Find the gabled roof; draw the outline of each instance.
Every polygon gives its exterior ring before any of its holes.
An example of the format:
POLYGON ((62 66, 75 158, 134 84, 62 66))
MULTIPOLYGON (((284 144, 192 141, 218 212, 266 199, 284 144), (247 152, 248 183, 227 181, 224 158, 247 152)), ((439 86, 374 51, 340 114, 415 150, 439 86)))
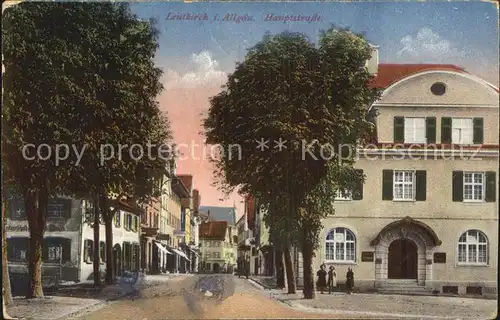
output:
POLYGON ((173 192, 179 196, 179 198, 188 198, 190 197, 190 193, 183 182, 178 176, 174 176, 171 181, 171 184, 173 192))
POLYGON ((205 222, 200 225, 199 233, 199 237, 203 239, 220 240, 225 240, 228 226, 228 223, 225 221, 212 221, 210 222, 205 222))
POLYGON ((216 221, 226 221, 229 225, 234 226, 236 225, 236 217, 235 208, 233 207, 226 207, 206 206, 202 206, 199 208, 199 212, 209 216, 211 220, 216 221))
POLYGON ((181 180, 188 191, 191 192, 193 183, 193 177, 194 176, 185 174, 183 175, 177 175, 178 178, 181 179, 181 180))
POLYGON ((426 71, 435 70, 454 71, 456 72, 467 73, 463 68, 450 64, 379 64, 378 71, 376 76, 371 84, 372 87, 383 89, 400 80, 413 74, 414 74, 426 71))

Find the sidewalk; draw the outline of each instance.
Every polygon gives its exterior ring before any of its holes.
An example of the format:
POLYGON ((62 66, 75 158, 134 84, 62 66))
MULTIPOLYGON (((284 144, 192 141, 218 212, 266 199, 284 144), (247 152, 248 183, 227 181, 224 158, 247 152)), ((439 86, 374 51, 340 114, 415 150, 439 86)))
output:
POLYGON ((273 298, 294 308, 304 311, 308 311, 332 314, 343 314, 347 317, 378 318, 407 318, 430 319, 492 319, 496 314, 496 301, 470 298, 452 297, 424 296, 391 295, 373 294, 353 294, 349 295, 344 293, 324 294, 318 293, 315 300, 305 300, 302 293, 291 295, 277 292, 273 294, 273 298))
POLYGON ((66 284, 57 292, 53 295, 47 295, 41 299, 32 299, 28 300, 23 297, 15 297, 13 305, 8 307, 8 312, 11 317, 19 319, 67 319, 79 314, 96 310, 102 307, 108 302, 120 299, 133 294, 147 287, 158 285, 168 281, 180 279, 179 275, 139 275, 139 277, 131 278, 118 278, 116 284, 99 289, 93 288, 92 282, 87 281, 76 284, 66 284))

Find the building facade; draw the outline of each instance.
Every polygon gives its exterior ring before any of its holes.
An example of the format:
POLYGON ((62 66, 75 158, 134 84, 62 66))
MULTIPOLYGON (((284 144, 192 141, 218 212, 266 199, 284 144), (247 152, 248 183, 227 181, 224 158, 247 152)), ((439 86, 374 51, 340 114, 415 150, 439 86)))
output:
POLYGON ((373 145, 358 149, 355 167, 365 175, 365 183, 339 197, 335 204, 336 214, 323 220, 324 228, 320 234, 321 244, 314 260, 316 270, 322 263, 336 266, 339 282, 344 282, 347 267, 353 268, 357 288, 382 288, 398 282, 417 289, 454 293, 476 293, 494 296, 497 292, 498 228, 498 180, 499 120, 498 89, 458 67, 449 65, 380 65, 373 85, 384 89, 381 98, 371 106, 377 110, 376 125, 376 140, 373 145))
POLYGON ((213 221, 209 222, 203 222, 200 226, 200 242, 201 260, 199 269, 203 272, 221 273, 226 272, 232 272, 236 266, 237 250, 237 231, 225 221, 213 221))
MULTIPOLYGON (((61 196, 50 200, 48 207, 47 225, 44 236, 42 274, 44 281, 44 285, 53 285, 60 281, 82 281, 93 280, 94 239, 91 218, 88 214, 92 209, 88 201, 69 198, 61 196)), ((29 245, 29 230, 23 201, 19 198, 9 198, 6 203, 7 223, 6 227, 8 251, 9 269, 13 291, 22 290, 26 287, 28 268, 27 264, 29 245)), ((120 275, 125 271, 139 271, 139 238, 141 209, 135 207, 123 201, 119 201, 112 205, 118 208, 113 223, 113 259, 115 259, 115 274, 120 275)), ((105 227, 101 222, 100 231, 100 259, 101 271, 104 275, 105 269, 106 256, 105 249, 105 227)))

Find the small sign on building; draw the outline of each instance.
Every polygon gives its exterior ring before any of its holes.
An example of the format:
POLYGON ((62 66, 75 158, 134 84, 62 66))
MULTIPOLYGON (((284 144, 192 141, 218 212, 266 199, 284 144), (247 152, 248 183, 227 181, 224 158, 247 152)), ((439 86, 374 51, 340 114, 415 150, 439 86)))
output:
POLYGON ((364 262, 373 262, 374 260, 374 252, 370 251, 363 251, 361 255, 361 261, 364 262))
POLYGON ((433 257, 434 263, 446 263, 446 253, 442 252, 436 252, 433 257))

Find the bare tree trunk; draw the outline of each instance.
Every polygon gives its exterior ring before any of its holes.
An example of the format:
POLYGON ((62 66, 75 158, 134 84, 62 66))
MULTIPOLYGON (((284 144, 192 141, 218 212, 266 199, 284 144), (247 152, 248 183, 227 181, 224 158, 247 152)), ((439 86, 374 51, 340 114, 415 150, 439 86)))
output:
POLYGON ((284 252, 284 256, 286 272, 288 291, 289 294, 295 294, 296 292, 296 283, 293 266, 291 255, 290 245, 289 247, 288 243, 285 247, 284 252))
POLYGON ((12 304, 13 302, 10 284, 10 281, 8 267, 7 244, 6 235, 6 204, 5 191, 4 186, 2 181, 2 277, 3 279, 2 284, 3 284, 2 288, 3 304, 2 311, 3 319, 13 319, 7 312, 7 306, 12 304))
POLYGON ((29 261, 28 265, 29 275, 29 291, 26 298, 36 298, 43 297, 42 270, 43 239, 45 228, 47 206, 48 204, 48 194, 46 189, 42 186, 34 195, 31 191, 24 192, 25 197, 24 198, 28 220, 30 237, 29 248, 29 261))
POLYGON ((100 215, 98 203, 94 196, 93 203, 93 216, 94 248, 93 259, 94 287, 98 288, 101 286, 100 265, 100 215))
POLYGON ((5 195, 2 184, 2 267, 3 297, 4 305, 7 306, 11 305, 13 303, 8 267, 8 260, 7 247, 8 249, 6 234, 6 221, 7 223, 6 214, 6 198, 3 196, 5 195))
POLYGON ((106 273, 105 278, 106 284, 110 285, 115 283, 114 265, 113 252, 113 242, 112 225, 114 214, 116 210, 111 211, 108 204, 108 200, 106 195, 101 192, 99 199, 99 204, 101 213, 103 217, 105 225, 105 237, 106 257, 107 255, 106 264, 106 273))
POLYGON ((275 252, 276 274, 277 284, 278 288, 282 289, 285 288, 285 274, 283 257, 283 253, 282 249, 278 247, 275 252))
POLYGON ((313 256, 313 245, 310 240, 310 238, 306 236, 308 234, 304 231, 305 235, 303 241, 302 247, 303 267, 303 275, 304 287, 303 291, 305 299, 315 299, 316 295, 314 282, 314 278, 312 262, 313 256))

